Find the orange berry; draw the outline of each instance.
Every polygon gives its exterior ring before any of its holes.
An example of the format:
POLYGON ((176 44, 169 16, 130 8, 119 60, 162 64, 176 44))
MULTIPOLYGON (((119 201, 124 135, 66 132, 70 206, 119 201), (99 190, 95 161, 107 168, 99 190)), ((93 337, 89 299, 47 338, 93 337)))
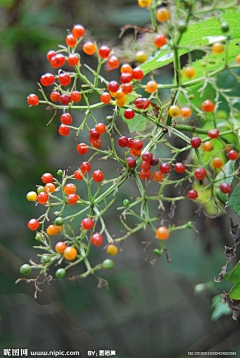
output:
POLYGON ((69 261, 71 261, 75 259, 77 255, 77 251, 76 248, 72 247, 67 247, 64 251, 64 258, 69 261))
POLYGON ((55 225, 49 225, 46 230, 46 231, 49 236, 54 236, 58 234, 59 232, 59 227, 55 225))
POLYGON ((212 162, 214 168, 221 168, 223 166, 223 162, 222 158, 218 157, 215 157, 212 162))
POLYGON ((158 239, 165 240, 169 238, 170 233, 168 228, 164 226, 160 226, 156 231, 156 236, 158 239))
POLYGON ((180 111, 180 115, 184 118, 187 118, 191 116, 192 114, 192 110, 188 107, 182 107, 180 111))
POLYGON ((88 55, 93 55, 96 49, 95 44, 93 42, 89 41, 87 42, 85 42, 83 46, 83 52, 88 55))
POLYGON ((214 150, 213 149, 213 144, 209 141, 208 141, 204 143, 203 146, 203 150, 207 152, 214 150))
POLYGON ((64 191, 67 195, 72 194, 74 194, 75 193, 77 188, 75 184, 71 183, 68 184, 64 186, 64 191))
POLYGON ((47 183, 44 188, 44 191, 51 193, 55 191, 55 185, 52 183, 47 183))
POLYGON ((58 242, 55 246, 56 253, 57 251, 59 254, 63 254, 63 253, 65 250, 67 246, 64 242, 58 242))
POLYGON ((180 115, 180 109, 177 105, 173 105, 169 108, 168 112, 171 117, 176 117, 180 115))
POLYGON ((152 93, 157 91, 157 83, 153 80, 150 81, 146 84, 145 91, 149 93, 152 93))
POLYGON ((164 22, 168 20, 170 16, 170 12, 166 9, 168 8, 162 7, 158 9, 156 13, 156 17, 159 22, 164 22))
POLYGON ((186 78, 190 79, 195 77, 196 73, 196 71, 193 67, 189 66, 187 67, 183 70, 183 74, 186 78))
POLYGON ((224 46, 221 42, 217 42, 213 44, 212 47, 212 52, 215 54, 219 54, 223 52, 224 52, 224 46))

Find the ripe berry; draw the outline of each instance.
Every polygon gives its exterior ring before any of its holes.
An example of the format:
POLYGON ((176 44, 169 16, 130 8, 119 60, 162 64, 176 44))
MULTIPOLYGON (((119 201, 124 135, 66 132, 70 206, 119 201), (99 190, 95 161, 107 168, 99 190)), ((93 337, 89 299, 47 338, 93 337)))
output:
POLYGON ((47 183, 44 187, 44 191, 48 193, 50 193, 54 192, 56 188, 55 189, 55 185, 51 183, 47 183))
POLYGON ((140 64, 145 63, 143 62, 147 61, 148 57, 146 53, 143 51, 141 50, 137 52, 135 58, 136 61, 140 64))
POLYGON ((135 114, 134 110, 130 108, 127 108, 124 112, 124 117, 129 120, 133 118, 135 114))
POLYGON ((69 125, 72 123, 72 116, 68 113, 63 113, 60 118, 60 119, 62 123, 62 124, 69 125))
POLYGON ((43 204, 47 203, 47 202, 49 198, 47 193, 45 192, 40 192, 37 197, 37 200, 39 204, 43 204))
POLYGON ((112 244, 111 244, 107 246, 107 250, 106 250, 109 255, 114 256, 118 253, 118 249, 116 245, 112 244))
POLYGON ((144 76, 143 70, 141 68, 137 67, 133 69, 132 72, 132 78, 136 80, 141 80, 144 76))
POLYGON ((76 248, 72 247, 67 247, 64 252, 63 254, 65 259, 69 261, 71 261, 75 259, 77 255, 77 251, 76 248))
POLYGON ((49 236, 54 236, 58 234, 59 232, 59 227, 55 225, 49 225, 46 230, 46 231, 49 236))
POLYGON ((105 104, 109 104, 111 100, 111 97, 109 93, 107 92, 103 92, 100 97, 100 101, 105 104))
POLYGON ((150 162, 144 161, 142 161, 140 167, 142 170, 148 170, 152 167, 151 166, 150 162))
POLYGON ((236 160, 238 157, 238 152, 235 150, 234 149, 230 150, 227 154, 228 158, 231 160, 236 160))
POLYGON ((100 233, 96 233, 92 236, 91 240, 91 244, 94 246, 100 246, 103 242, 103 237, 100 233))
POLYGON ((53 178, 52 174, 48 173, 44 173, 41 178, 43 183, 45 184, 47 183, 51 183, 53 182, 53 178))
POLYGON ((214 150, 213 149, 213 144, 209 141, 208 141, 204 143, 203 146, 203 150, 207 152, 214 150))
POLYGON ((61 124, 58 129, 58 131, 60 135, 65 136, 69 135, 70 131, 70 130, 69 126, 62 124, 61 124))
POLYGON ((78 54, 72 53, 74 54, 70 54, 67 61, 69 66, 77 66, 79 64, 80 60, 80 56, 78 54))
POLYGON ((81 99, 81 93, 78 91, 72 91, 70 95, 71 99, 71 101, 75 102, 79 102, 81 99))
POLYGON ((151 175, 151 174, 150 170, 141 170, 139 174, 141 180, 146 180, 150 179, 151 175))
POLYGON ((180 115, 180 109, 177 105, 173 105, 169 108, 168 112, 171 117, 176 117, 180 115))
POLYGON ((28 227, 29 229, 34 231, 38 229, 39 225, 40 225, 37 219, 31 219, 28 223, 28 227))
POLYGON ((157 34, 154 39, 154 45, 159 48, 163 47, 166 44, 167 40, 165 35, 161 34, 157 34))
POLYGON ((162 163, 160 166, 160 168, 159 168, 162 173, 164 174, 168 174, 171 170, 171 168, 170 164, 166 163, 162 163))
POLYGON ((39 98, 38 96, 34 94, 30 94, 27 98, 27 100, 28 104, 32 106, 36 106, 39 102, 39 98))
POLYGON ((152 166, 156 166, 159 162, 159 159, 157 157, 153 157, 150 163, 151 163, 152 166))
POLYGON ((205 169, 202 167, 200 167, 196 169, 194 173, 195 178, 199 180, 203 180, 205 177, 207 173, 205 169))
POLYGON ((239 64, 240 63, 240 54, 236 56, 236 60, 239 64))
POLYGON ((55 251, 59 253, 59 254, 63 254, 63 253, 67 246, 65 243, 60 241, 61 242, 58 242, 55 246, 55 251))
POLYGON ((120 69, 121 74, 124 73, 128 73, 132 75, 133 70, 130 64, 126 63, 122 65, 120 69))
POLYGON ((83 37, 85 33, 85 29, 82 25, 78 24, 77 24, 73 26, 72 33, 76 38, 83 37))
POLYGON ((131 83, 124 83, 123 85, 122 83, 121 89, 122 87, 122 91, 126 94, 127 94, 131 93, 133 88, 131 83))
POLYGON ((156 81, 152 80, 150 81, 148 81, 146 85, 145 90, 147 93, 153 93, 157 91, 157 85, 156 81))
POLYGON ((50 73, 47 73, 43 75, 40 78, 40 83, 44 86, 49 86, 53 84, 55 80, 55 76, 54 75, 50 73))
POLYGON ((152 164, 151 165, 152 158, 153 160, 153 154, 150 152, 146 152, 142 154, 142 160, 148 162, 150 162, 151 166, 152 164))
POLYGON ((89 134, 91 138, 91 141, 96 139, 97 138, 101 137, 100 136, 99 132, 97 132, 95 128, 91 128, 93 129, 90 129, 89 134))
POLYGON ((164 7, 162 7, 158 9, 156 13, 156 17, 159 22, 164 22, 168 20, 170 16, 170 12, 164 7))
POLYGON ((224 46, 221 42, 217 42, 213 44, 212 47, 212 52, 215 54, 219 54, 223 52, 224 52, 224 46))
POLYGON ((132 148, 132 144, 134 139, 132 138, 128 138, 127 148, 128 146, 128 148, 132 148))
POLYGON ((213 139, 218 138, 219 134, 219 130, 215 128, 210 130, 207 132, 207 134, 208 136, 213 139))
POLYGON ((59 82, 62 86, 66 86, 70 84, 71 82, 71 78, 69 74, 65 72, 63 72, 59 74, 58 80, 59 82))
POLYGON ((102 144, 101 142, 101 138, 96 138, 91 141, 92 146, 98 149, 100 149, 102 144))
POLYGON ((100 182, 104 179, 104 175, 102 171, 101 170, 97 170, 93 172, 92 177, 95 182, 100 182))
POLYGON ((184 118, 187 118, 191 116, 192 114, 192 110, 188 107, 182 107, 180 111, 180 115, 184 118))
POLYGON ((94 221, 90 218, 86 218, 81 221, 81 226, 84 230, 88 230, 92 228, 93 228, 94 224, 94 221))
POLYGON ((185 172, 186 168, 184 163, 179 162, 174 165, 174 169, 177 173, 181 173, 180 174, 185 172))
POLYGON ((76 185, 72 183, 68 183, 70 184, 66 184, 64 187, 64 191, 66 195, 67 193, 67 195, 75 193, 77 189, 76 185))
POLYGON ((70 193, 67 197, 67 201, 69 205, 75 205, 79 199, 79 196, 75 193, 71 194, 70 193))
POLYGON ((223 160, 219 157, 215 157, 212 162, 213 167, 216 168, 221 168, 223 165, 223 160))
POLYGON ((199 137, 193 137, 190 142, 191 146, 195 149, 196 149, 200 146, 202 141, 201 140, 199 137))
POLYGON ((51 60, 52 58, 53 57, 56 55, 56 52, 53 50, 51 50, 47 52, 46 56, 49 62, 51 60))
POLYGON ((102 45, 99 49, 99 56, 103 59, 109 58, 108 57, 110 53, 110 48, 108 46, 104 45, 102 45))
POLYGON ((71 99, 70 95, 64 94, 63 93, 60 97, 60 102, 64 105, 68 105, 71 100, 71 99))
POLYGON ((52 102, 58 102, 60 98, 60 93, 57 91, 52 91, 50 95, 50 98, 52 102))
POLYGON ((187 67, 183 70, 183 74, 186 78, 190 79, 195 77, 196 73, 196 71, 193 67, 189 66, 187 67))
POLYGON ((150 104, 149 100, 145 98, 140 97, 135 100, 135 104, 136 108, 140 109, 144 109, 148 108, 148 107, 150 104))
POLYGON ((205 100, 201 105, 202 110, 206 112, 213 112, 215 106, 213 102, 212 101, 208 99, 209 100, 205 100))
POLYGON ((114 93, 118 91, 119 87, 120 87, 118 82, 113 80, 114 81, 110 81, 108 85, 108 88, 110 92, 114 93))
POLYGON ((220 186, 220 190, 224 193, 227 194, 231 192, 232 188, 230 184, 226 183, 222 183, 220 186))
POLYGON ((65 63, 65 56, 63 54, 59 53, 57 54, 51 58, 50 63, 53 68, 57 68, 62 67, 65 63))
POLYGON ((188 198, 192 199, 196 199, 198 196, 198 194, 196 190, 192 189, 188 191, 187 194, 188 198))
POLYGON ((138 150, 136 149, 131 148, 130 150, 130 154, 134 157, 137 157, 141 155, 141 149, 138 150))
POLYGON ((82 162, 80 166, 80 169, 84 175, 86 172, 90 172, 91 170, 91 164, 88 162, 82 162))
POLYGON ((127 164, 130 169, 134 168, 136 165, 136 160, 131 157, 128 157, 127 160, 127 164))
POLYGON ((72 47, 74 47, 77 43, 77 38, 71 33, 67 35, 66 38, 66 42, 67 46, 72 47))
POLYGON ((105 134, 106 129, 106 126, 102 123, 97 123, 95 126, 95 128, 96 132, 100 134, 101 136, 104 132, 105 134))
POLYGON ((133 140, 132 144, 132 148, 136 150, 141 150, 143 146, 143 144, 142 140, 136 139, 137 140, 133 140))
POLYGON ((112 57, 111 55, 107 61, 108 66, 112 69, 115 69, 119 67, 119 62, 118 58, 114 55, 112 55, 112 57))
POLYGON ((32 191, 31 191, 27 193, 26 197, 28 201, 36 201, 37 197, 38 196, 36 192, 32 191))
POLYGON ((152 176, 153 181, 158 182, 162 181, 163 177, 163 173, 160 171, 154 171, 153 174, 153 178, 152 176))
POLYGON ((121 83, 129 83, 132 79, 132 74, 125 72, 127 73, 123 73, 120 75, 120 79, 121 83))
POLYGON ((83 174, 81 174, 77 169, 74 173, 74 176, 76 180, 83 180, 83 174))
POLYGON ((118 141, 118 145, 121 147, 126 147, 128 143, 128 138, 125 136, 123 136, 119 138, 118 141))
POLYGON ((96 49, 95 44, 93 42, 89 41, 88 41, 84 43, 83 48, 82 48, 84 53, 88 55, 93 55, 96 49))
POLYGON ((144 8, 150 5, 152 1, 153 0, 138 0, 138 5, 143 8, 144 8))
POLYGON ((156 236, 158 239, 165 240, 169 238, 170 233, 168 228, 164 226, 160 226, 156 231, 156 236))

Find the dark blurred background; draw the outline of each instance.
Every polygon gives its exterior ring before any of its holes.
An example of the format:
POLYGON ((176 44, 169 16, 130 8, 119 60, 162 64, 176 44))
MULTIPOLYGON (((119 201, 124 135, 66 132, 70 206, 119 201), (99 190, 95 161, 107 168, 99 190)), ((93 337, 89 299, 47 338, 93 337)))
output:
MULTIPOLYGON (((171 235, 170 248, 171 264, 163 257, 156 261, 152 251, 152 245, 144 250, 144 241, 153 239, 151 232, 140 232, 128 239, 115 259, 115 269, 110 272, 103 272, 102 276, 109 281, 109 290, 97 288, 97 281, 92 277, 72 282, 67 280, 57 281, 41 286, 42 290, 34 300, 34 286, 25 282, 14 283, 20 276, 19 267, 30 258, 36 259, 37 252, 31 248, 35 245, 34 234, 27 229, 27 221, 42 211, 26 200, 26 193, 42 182, 40 178, 43 172, 55 172, 60 168, 76 167, 81 163, 74 140, 60 137, 57 132, 59 118, 55 118, 49 127, 47 124, 52 115, 43 105, 28 109, 26 98, 29 93, 37 93, 37 83, 42 74, 51 70, 45 57, 46 52, 64 42, 67 29, 71 29, 73 24, 80 23, 87 29, 89 38, 95 37, 99 43, 119 45, 118 35, 122 26, 133 23, 143 26, 150 22, 149 13, 139 8, 136 0, 94 0, 88 1, 66 0, 46 1, 0 0, 0 9, 0 199, 1 238, 0 247, 0 300, 0 350, 16 348, 34 350, 80 350, 84 358, 88 350, 116 350, 118 358, 142 357, 159 358, 186 357, 188 351, 235 351, 240 355, 239 323, 232 320, 230 315, 220 315, 227 310, 219 306, 220 319, 210 320, 214 309, 211 305, 214 296, 230 288, 225 284, 214 284, 213 280, 224 263, 224 245, 231 245, 228 216, 215 219, 206 218, 202 213, 196 213, 197 207, 189 201, 178 204, 174 219, 175 223, 184 223, 190 220, 195 222, 198 233, 193 230, 179 231, 171 235), (198 295, 194 291, 194 285, 209 282, 208 288, 201 291, 202 286, 198 286, 198 295)), ((109 210, 107 218, 108 228, 111 234, 120 233, 122 228, 114 210, 109 210)), ((125 184, 114 207, 121 206, 123 199, 139 195, 134 187, 125 184)), ((104 250, 98 250, 94 259, 100 263, 106 256, 104 250)), ((103 109, 95 115, 102 122, 108 113, 103 109)), ((83 60, 94 66, 96 60, 82 55, 83 60)), ((121 132, 127 133, 126 124, 120 123, 121 132)), ((171 66, 164 76, 171 81, 171 66)), ((105 168, 106 178, 110 166, 101 164, 105 168)), ((107 77, 114 78, 114 72, 107 77)))

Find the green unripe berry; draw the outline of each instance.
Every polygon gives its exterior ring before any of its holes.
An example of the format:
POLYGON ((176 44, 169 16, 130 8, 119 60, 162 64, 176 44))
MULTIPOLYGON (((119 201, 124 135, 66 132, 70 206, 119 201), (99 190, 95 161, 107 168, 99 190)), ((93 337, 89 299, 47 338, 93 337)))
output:
POLYGON ((194 227, 193 223, 190 221, 186 224, 186 227, 190 229, 194 227))
POLYGON ((124 199, 123 202, 124 207, 125 206, 129 206, 130 202, 128 199, 124 199))
POLYGON ((44 187, 42 186, 40 186, 37 188, 37 192, 38 194, 44 191, 44 187))
POLYGON ((27 275, 31 273, 31 266, 28 264, 23 264, 20 268, 20 272, 25 275, 27 275))
POLYGON ((113 116, 107 116, 106 119, 109 123, 112 122, 113 118, 113 116))
POLYGON ((180 33, 182 33, 186 32, 187 28, 187 24, 184 22, 186 21, 180 20, 178 24, 177 29, 180 33))
POLYGON ((35 238, 35 240, 40 242, 41 240, 42 242, 42 238, 43 238, 41 234, 40 233, 36 233, 35 238))
POLYGON ((54 224, 58 226, 62 226, 64 223, 64 219, 61 217, 57 217, 54 222, 54 224))
POLYGON ((66 270, 63 268, 59 268, 55 273, 56 278, 61 279, 63 279, 66 275, 66 270))
POLYGON ((221 25, 221 30, 225 33, 229 31, 229 24, 226 22, 222 22, 221 25))
POLYGON ((107 270, 111 270, 114 266, 114 264, 113 260, 109 259, 105 259, 102 264, 103 268, 107 270))
POLYGON ((188 96, 189 100, 193 100, 194 99, 194 95, 192 94, 191 94, 188 96))
POLYGON ((50 256, 47 255, 43 255, 41 258, 41 262, 44 263, 49 263, 51 259, 50 256))
POLYGON ((59 176, 62 176, 63 174, 63 170, 61 169, 60 168, 57 172, 58 177, 59 176))
POLYGON ((163 252, 159 249, 155 248, 153 251, 154 254, 158 256, 160 256, 162 253, 163 252))

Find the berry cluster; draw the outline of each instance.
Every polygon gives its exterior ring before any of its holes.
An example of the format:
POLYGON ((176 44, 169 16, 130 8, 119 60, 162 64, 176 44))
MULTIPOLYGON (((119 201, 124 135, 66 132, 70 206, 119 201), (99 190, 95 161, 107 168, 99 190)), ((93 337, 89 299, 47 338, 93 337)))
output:
MULTIPOLYGON (((177 13, 173 16, 167 7, 158 7, 158 2, 154 0, 138 0, 139 7, 150 9, 154 34, 152 44, 158 57, 165 51, 173 51, 174 78, 171 84, 162 84, 151 67, 144 67, 148 58, 143 51, 136 54, 137 64, 125 63, 121 64, 113 49, 104 44, 99 47, 95 42, 85 39, 85 29, 81 24, 74 25, 72 31, 66 35, 66 46, 61 46, 59 51, 49 50, 46 56, 53 69, 57 69, 57 74, 45 73, 40 77, 40 91, 42 100, 35 94, 30 94, 26 100, 31 107, 41 104, 49 105, 59 114, 60 120, 58 131, 61 136, 67 136, 72 132, 78 140, 83 128, 87 129, 89 136, 88 140, 80 141, 76 149, 79 154, 89 156, 72 172, 59 170, 56 177, 49 173, 42 174, 42 185, 37 185, 37 191, 30 191, 27 195, 27 199, 43 206, 47 210, 37 219, 31 219, 28 223, 29 230, 37 231, 36 239, 45 251, 40 257, 40 263, 25 264, 20 268, 23 274, 29 274, 32 268, 40 270, 40 274, 46 274, 51 264, 64 266, 56 270, 56 278, 64 278, 70 268, 78 263, 85 263, 86 271, 78 277, 85 277, 102 268, 113 269, 114 263, 112 259, 107 258, 100 264, 92 267, 89 260, 92 247, 104 246, 108 255, 113 256, 118 253, 118 245, 131 235, 148 226, 157 240, 153 241, 161 247, 153 250, 155 255, 161 256, 164 251, 169 259, 165 242, 173 231, 193 227, 192 221, 179 226, 175 223, 164 226, 164 220, 158 214, 151 216, 149 208, 153 200, 160 203, 160 208, 164 208, 164 202, 173 203, 188 198, 201 200, 202 193, 209 192, 209 198, 218 207, 223 208, 232 189, 232 183, 238 172, 236 165, 238 157, 239 147, 234 118, 227 119, 224 125, 217 121, 220 91, 212 78, 225 69, 211 71, 205 58, 204 75, 197 73, 199 67, 195 68, 190 57, 187 65, 182 68, 179 59, 179 50, 186 49, 190 52, 190 47, 181 43, 184 34, 191 25, 190 20, 194 13, 193 6, 186 6, 186 0, 181 5, 186 13, 186 22, 176 21, 177 13), (133 177, 140 195, 135 201, 124 200, 120 219, 126 231, 122 237, 113 239, 105 226, 104 214, 116 200, 116 195, 122 184, 133 177), (151 129, 135 130, 135 136, 130 137, 123 135, 118 124, 120 117, 129 126, 140 119, 151 124, 151 129), (106 159, 116 164, 106 178, 103 170, 96 167, 93 160, 96 156, 106 159), (89 56, 97 56, 98 66, 96 71, 81 62, 81 51, 89 56), (106 118, 106 123, 98 122, 94 111, 105 106, 110 110, 111 115, 106 118), (199 91, 203 97, 200 105, 195 105, 191 87, 198 83, 203 85, 199 91), (170 197, 164 195, 167 186, 183 186, 181 195, 170 197), (206 78, 214 83, 216 95, 209 98, 205 83, 206 78), (74 124, 72 112, 76 110, 84 112, 85 116, 83 121, 74 124), (160 97, 160 91, 171 88, 173 96, 164 102, 160 97), (107 80, 108 69, 119 70, 115 80, 107 80), (155 182, 156 195, 148 194, 149 181, 155 182), (131 228, 126 221, 127 216, 133 216, 137 224, 131 228), (99 99, 97 103, 91 103, 91 93, 96 93, 99 99), (163 147, 169 151, 170 157, 160 155, 163 147), (76 212, 67 214, 69 206, 74 208, 76 212), (61 236, 60 240, 54 243, 52 236, 61 236), (48 96, 45 87, 54 87, 48 96), (196 126, 193 120, 197 115, 200 120, 196 126), (165 22, 165 33, 161 32, 165 22), (121 166, 121 176, 117 171, 121 166), (86 69, 91 76, 85 75, 86 69), (182 143, 179 148, 178 140, 182 143)), ((226 50, 221 41, 208 46, 203 48, 207 56, 218 56, 226 50)), ((238 56, 233 66, 239 66, 240 61, 238 56)))

